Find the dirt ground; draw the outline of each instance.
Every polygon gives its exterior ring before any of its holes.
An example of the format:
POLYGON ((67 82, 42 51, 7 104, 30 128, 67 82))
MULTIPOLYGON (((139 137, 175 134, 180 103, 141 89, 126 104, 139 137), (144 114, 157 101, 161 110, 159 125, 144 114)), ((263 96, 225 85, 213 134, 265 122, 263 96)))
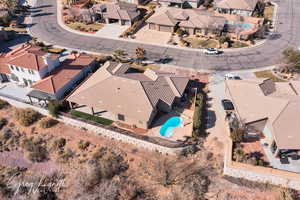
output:
MULTIPOLYGON (((151 175, 145 175, 145 168, 153 166, 156 161, 168 157, 168 159, 175 159, 175 156, 165 155, 161 155, 155 152, 150 152, 144 149, 128 144, 122 143, 118 141, 105 138, 97 134, 60 123, 51 128, 46 129, 40 128, 37 122, 27 128, 22 126, 14 119, 14 110, 12 107, 0 110, 0 119, 5 118, 9 123, 5 126, 27 137, 41 137, 46 140, 49 147, 53 144, 53 141, 59 138, 65 138, 66 142, 65 149, 71 149, 75 156, 65 163, 61 163, 57 161, 57 153, 50 151, 50 160, 40 163, 36 163, 26 160, 22 153, 22 149, 17 146, 12 151, 4 151, 0 153, 0 166, 9 167, 23 167, 28 168, 28 174, 36 173, 43 174, 50 170, 56 170, 64 173, 66 177, 75 177, 77 171, 85 167, 92 154, 100 147, 107 147, 121 153, 130 167, 123 176, 128 177, 143 187, 147 187, 151 186, 151 191, 159 197, 158 200, 171 200, 179 199, 172 194, 177 187, 166 187, 155 182, 151 175), (81 140, 90 142, 90 145, 84 150, 80 149, 78 144, 81 140)), ((219 200, 254 200, 278 200, 278 193, 273 190, 264 190, 258 187, 254 188, 250 188, 243 185, 236 184, 223 178, 222 173, 222 163, 223 159, 220 154, 211 153, 202 148, 200 151, 183 159, 184 165, 194 161, 201 166, 208 166, 214 170, 211 176, 208 191, 205 195, 206 199, 219 200)), ((72 185, 68 185, 67 189, 58 193, 59 199, 68 199, 69 190, 73 190, 72 185)), ((158 171, 159 174, 159 169, 153 169, 158 171)))

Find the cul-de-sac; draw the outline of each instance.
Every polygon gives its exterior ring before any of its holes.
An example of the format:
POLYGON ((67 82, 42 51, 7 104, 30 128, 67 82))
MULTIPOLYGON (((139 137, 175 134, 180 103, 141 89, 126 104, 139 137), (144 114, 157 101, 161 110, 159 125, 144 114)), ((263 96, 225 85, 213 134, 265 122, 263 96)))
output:
POLYGON ((300 0, 0 0, 0 200, 15 200, 296 200, 300 198, 300 0))

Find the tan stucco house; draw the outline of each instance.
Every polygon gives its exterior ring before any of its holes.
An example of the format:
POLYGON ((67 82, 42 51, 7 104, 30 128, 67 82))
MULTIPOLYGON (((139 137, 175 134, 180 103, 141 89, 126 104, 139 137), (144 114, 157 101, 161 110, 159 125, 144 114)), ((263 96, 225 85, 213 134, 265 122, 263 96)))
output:
POLYGON ((216 12, 228 14, 232 14, 246 16, 252 16, 256 8, 257 4, 259 0, 222 0, 218 2, 215 4, 216 12))
POLYGON ((274 82, 270 79, 246 79, 244 80, 226 80, 226 92, 227 98, 231 99, 235 107, 236 114, 238 115, 239 120, 252 130, 259 134, 264 139, 275 156, 279 155, 284 150, 300 150, 300 136, 299 132, 300 128, 299 118, 300 108, 300 81, 280 82, 274 82))
POLYGON ((137 72, 130 67, 130 65, 112 62, 108 61, 87 80, 70 95, 66 100, 70 102, 72 108, 76 108, 78 106, 88 106, 93 114, 105 111, 112 113, 111 119, 117 121, 130 125, 146 129, 150 126, 157 113, 162 112, 170 112, 176 102, 180 100, 184 93, 189 81, 187 77, 178 76, 172 73, 161 72, 153 69, 148 69, 144 72, 137 72))

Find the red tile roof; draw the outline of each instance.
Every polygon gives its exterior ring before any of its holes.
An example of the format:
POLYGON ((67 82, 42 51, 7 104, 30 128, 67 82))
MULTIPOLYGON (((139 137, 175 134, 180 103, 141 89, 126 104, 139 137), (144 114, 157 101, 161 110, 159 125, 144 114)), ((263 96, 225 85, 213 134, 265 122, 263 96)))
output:
POLYGON ((39 70, 47 66, 47 65, 44 60, 43 56, 44 56, 48 53, 43 51, 42 51, 40 47, 28 44, 26 45, 22 45, 21 47, 14 50, 6 54, 5 59, 5 64, 10 64, 33 70, 39 70))
POLYGON ((30 87, 52 94, 54 94, 62 88, 69 82, 75 78, 83 69, 91 64, 94 60, 95 59, 87 55, 81 54, 74 59, 76 60, 68 59, 61 64, 61 66, 57 67, 50 75, 42 80, 39 81, 30 87))

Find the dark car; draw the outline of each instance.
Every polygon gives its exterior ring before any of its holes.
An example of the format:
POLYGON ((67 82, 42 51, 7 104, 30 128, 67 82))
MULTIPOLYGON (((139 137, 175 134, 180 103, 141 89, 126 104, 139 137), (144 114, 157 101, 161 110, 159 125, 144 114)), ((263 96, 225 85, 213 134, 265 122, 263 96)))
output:
POLYGON ((234 110, 234 106, 232 102, 231 101, 227 99, 224 99, 220 102, 222 102, 222 105, 225 111, 227 111, 234 110))

